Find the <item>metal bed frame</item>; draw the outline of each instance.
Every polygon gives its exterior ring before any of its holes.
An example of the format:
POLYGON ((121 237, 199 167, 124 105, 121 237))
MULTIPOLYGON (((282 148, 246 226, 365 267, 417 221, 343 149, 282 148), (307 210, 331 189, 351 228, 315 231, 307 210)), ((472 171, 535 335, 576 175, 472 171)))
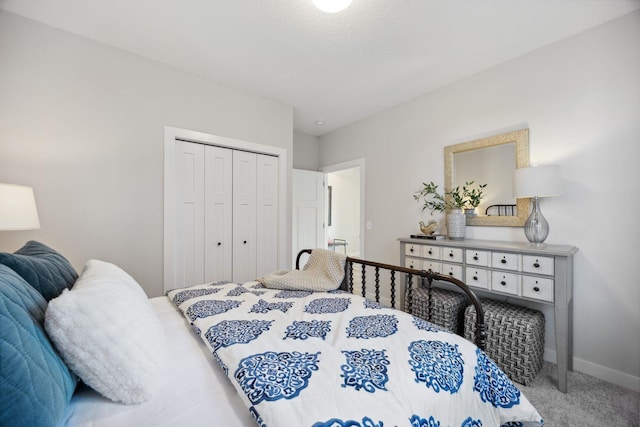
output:
MULTIPOLYGON (((374 272, 374 290, 376 302, 380 303, 380 270, 388 271, 391 297, 391 307, 396 309, 396 273, 404 274, 407 287, 406 293, 408 312, 412 313, 413 300, 414 278, 418 278, 419 286, 424 287, 428 290, 427 295, 427 300, 429 316, 433 313, 432 304, 432 287, 433 281, 441 281, 450 283, 456 286, 465 293, 475 308, 476 313, 475 344, 484 351, 487 335, 484 320, 484 313, 478 297, 473 293, 465 283, 455 278, 428 270, 419 270, 350 257, 347 257, 345 265, 345 276, 339 288, 352 294, 354 289, 354 265, 359 265, 361 272, 361 295, 366 298, 366 267, 372 267, 374 272)), ((300 261, 303 254, 311 254, 311 249, 303 249, 298 254, 296 260, 296 269, 300 270, 300 261)))

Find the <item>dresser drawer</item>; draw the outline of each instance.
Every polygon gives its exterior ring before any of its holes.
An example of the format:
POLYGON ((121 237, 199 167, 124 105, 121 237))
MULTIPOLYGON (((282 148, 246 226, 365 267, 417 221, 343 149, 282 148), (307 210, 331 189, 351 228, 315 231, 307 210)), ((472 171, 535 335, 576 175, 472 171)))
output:
POLYGON ((421 251, 422 245, 416 244, 406 244, 405 247, 405 255, 409 256, 420 257, 421 255, 421 251))
POLYGON ((550 302, 554 302, 554 282, 552 279, 529 276, 523 276, 522 281, 522 296, 534 299, 550 302))
POLYGON ((451 248, 444 247, 442 250, 442 261, 452 262, 463 263, 463 249, 457 248, 451 248))
POLYGON ((520 288, 521 282, 521 276, 517 274, 493 271, 491 275, 492 278, 491 283, 491 289, 498 292, 506 293, 514 295, 519 295, 520 288))
POLYGON ((444 263, 442 263, 442 269, 441 274, 450 276, 462 281, 463 279, 463 269, 461 265, 456 265, 444 263))
POLYGON ((469 286, 486 289, 489 289, 490 270, 479 269, 471 267, 466 267, 465 282, 469 286))
POLYGON ((435 259, 440 260, 441 258, 441 254, 442 248, 438 246, 424 245, 423 244, 422 251, 422 257, 430 259, 435 259))
POLYGON ((418 270, 422 270, 422 260, 419 258, 405 257, 405 267, 418 270))
POLYGON ((554 274, 554 257, 542 257, 527 255, 523 255, 522 260, 522 271, 529 273, 535 273, 543 275, 548 275, 550 276, 554 274))
POLYGON ((422 268, 426 271, 431 270, 437 273, 441 273, 442 269, 442 263, 435 261, 424 259, 422 262, 422 268))
POLYGON ((521 256, 518 254, 509 253, 493 252, 491 256, 491 264, 492 268, 502 269, 504 270, 521 271, 521 256))
POLYGON ((466 252, 466 264, 471 265, 487 267, 489 266, 490 252, 484 251, 479 251, 467 249, 466 252))

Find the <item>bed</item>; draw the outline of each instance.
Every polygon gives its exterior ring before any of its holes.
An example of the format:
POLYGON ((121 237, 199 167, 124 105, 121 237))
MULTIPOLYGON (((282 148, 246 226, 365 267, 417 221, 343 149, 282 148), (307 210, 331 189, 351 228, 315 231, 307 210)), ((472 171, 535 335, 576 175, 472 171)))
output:
POLYGON ((516 387, 480 349, 484 344, 481 309, 473 293, 460 282, 436 274, 345 257, 344 279, 336 289, 324 291, 269 289, 257 281, 240 284, 221 282, 170 291, 166 296, 148 299, 134 280, 117 266, 92 259, 78 276, 61 254, 41 243, 29 242, 14 254, 0 254, 0 287, 2 299, 2 401, 0 425, 152 426, 353 426, 542 426, 541 417, 516 387), (380 294, 391 289, 389 304, 401 306, 397 294, 407 298, 410 308, 412 288, 443 279, 460 286, 478 308, 477 346, 413 315, 379 304, 380 294), (82 332, 82 345, 66 342, 82 332))

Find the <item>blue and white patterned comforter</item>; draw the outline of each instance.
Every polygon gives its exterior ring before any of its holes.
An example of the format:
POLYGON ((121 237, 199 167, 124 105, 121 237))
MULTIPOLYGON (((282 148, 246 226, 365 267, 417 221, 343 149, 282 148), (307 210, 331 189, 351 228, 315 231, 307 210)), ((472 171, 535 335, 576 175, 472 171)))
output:
POLYGON ((541 417, 521 392, 489 358, 471 342, 420 319, 400 311, 381 307, 376 303, 348 293, 268 290, 255 281, 240 286, 229 282, 172 290, 166 294, 184 313, 231 381, 260 426, 368 427, 479 426, 542 426, 541 417))

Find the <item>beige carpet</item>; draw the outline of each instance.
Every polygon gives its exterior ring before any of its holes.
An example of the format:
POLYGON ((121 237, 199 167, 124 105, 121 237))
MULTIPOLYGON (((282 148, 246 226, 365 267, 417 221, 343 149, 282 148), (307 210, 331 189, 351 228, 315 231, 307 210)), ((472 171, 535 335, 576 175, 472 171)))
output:
POLYGON ((562 427, 566 426, 577 427, 638 427, 640 423, 640 393, 611 384, 578 372, 569 372, 568 383, 568 393, 564 394, 558 391, 556 365, 544 361, 543 369, 529 386, 517 385, 542 416, 545 422, 545 427, 562 427))

